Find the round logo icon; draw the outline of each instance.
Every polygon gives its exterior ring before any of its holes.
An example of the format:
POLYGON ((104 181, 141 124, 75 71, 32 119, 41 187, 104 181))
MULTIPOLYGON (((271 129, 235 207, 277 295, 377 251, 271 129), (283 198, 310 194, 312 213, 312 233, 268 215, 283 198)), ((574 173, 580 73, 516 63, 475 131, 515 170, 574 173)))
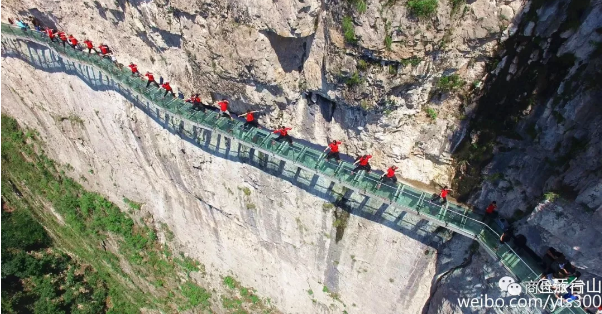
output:
POLYGON ((522 287, 517 283, 511 283, 507 288, 508 294, 512 296, 519 296, 522 291, 522 287))
POLYGON ((500 279, 498 283, 501 290, 502 291, 508 291, 508 286, 511 284, 515 283, 515 282, 514 278, 507 276, 505 276, 500 279))

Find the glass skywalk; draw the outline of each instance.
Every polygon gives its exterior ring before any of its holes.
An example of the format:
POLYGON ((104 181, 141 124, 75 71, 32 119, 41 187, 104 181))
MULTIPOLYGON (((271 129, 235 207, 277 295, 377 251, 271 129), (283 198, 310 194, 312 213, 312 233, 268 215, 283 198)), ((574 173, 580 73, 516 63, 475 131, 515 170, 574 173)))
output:
MULTIPOLYGON (((1 26, 3 49, 10 49, 11 40, 18 38, 34 42, 51 48, 57 55, 99 68, 109 76, 94 78, 100 80, 113 80, 128 88, 134 93, 142 96, 170 114, 175 128, 200 142, 198 127, 220 135, 230 142, 235 141, 248 149, 253 149, 259 153, 259 158, 264 158, 269 169, 279 167, 274 163, 266 162, 272 159, 284 161, 288 165, 300 168, 310 176, 302 176, 309 186, 313 174, 351 189, 356 192, 418 216, 458 233, 475 239, 512 274, 521 282, 538 280, 542 271, 537 262, 525 254, 518 254, 508 245, 499 243, 501 230, 483 223, 480 216, 465 207, 455 204, 442 205, 438 203, 431 202, 432 194, 402 183, 392 185, 383 183, 378 189, 379 175, 362 172, 352 175, 351 171, 354 167, 351 163, 345 162, 338 163, 326 160, 323 152, 297 142, 290 146, 287 142, 274 142, 276 135, 263 129, 252 128, 243 129, 243 121, 221 117, 217 111, 200 111, 192 109, 192 105, 178 98, 163 97, 164 91, 153 86, 146 88, 146 81, 132 75, 128 67, 119 67, 110 60, 50 41, 46 35, 33 30, 23 31, 2 22, 1 26)), ((40 57, 30 53, 22 56, 30 62, 50 68, 63 63, 59 60, 36 60, 40 57)), ((584 313, 582 309, 564 308, 553 313, 584 313)))

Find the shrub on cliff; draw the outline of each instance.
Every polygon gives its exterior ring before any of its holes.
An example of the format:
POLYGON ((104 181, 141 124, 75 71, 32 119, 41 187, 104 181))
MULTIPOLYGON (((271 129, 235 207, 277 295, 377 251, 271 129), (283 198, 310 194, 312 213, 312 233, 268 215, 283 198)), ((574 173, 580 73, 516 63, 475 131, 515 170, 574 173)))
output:
POLYGON ((409 8, 410 12, 418 17, 428 17, 433 15, 436 11, 438 5, 437 0, 409 0, 407 3, 407 7, 409 8))

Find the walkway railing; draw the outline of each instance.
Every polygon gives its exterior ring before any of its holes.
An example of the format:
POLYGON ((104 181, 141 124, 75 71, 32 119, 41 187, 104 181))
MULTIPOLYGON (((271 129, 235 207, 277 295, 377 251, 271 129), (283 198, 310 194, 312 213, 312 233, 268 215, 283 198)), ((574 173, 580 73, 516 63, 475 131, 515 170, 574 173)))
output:
MULTIPOLYGON (((173 115, 181 121, 175 127, 192 138, 197 136, 194 126, 219 134, 225 138, 263 153, 268 156, 296 166, 308 172, 330 180, 371 198, 379 200, 389 205, 414 214, 453 231, 477 240, 488 253, 499 261, 520 282, 538 280, 542 271, 537 262, 526 254, 520 255, 507 244, 499 244, 501 230, 496 226, 483 223, 480 216, 465 207, 450 203, 443 205, 431 201, 431 194, 402 183, 396 184, 380 183, 380 175, 362 172, 352 176, 351 171, 354 167, 351 163, 345 162, 337 163, 326 160, 323 152, 298 143, 291 145, 285 142, 273 142, 276 136, 269 131, 255 128, 245 129, 242 121, 220 117, 219 111, 200 111, 192 109, 192 105, 174 97, 163 98, 164 91, 153 86, 146 87, 146 81, 132 75, 128 67, 117 67, 112 61, 95 54, 90 54, 49 40, 45 34, 32 30, 24 31, 2 22, 1 29, 4 43, 6 35, 45 45, 64 57, 98 67, 114 79, 173 115)), ((585 313, 580 309, 564 308, 562 313, 585 313)))

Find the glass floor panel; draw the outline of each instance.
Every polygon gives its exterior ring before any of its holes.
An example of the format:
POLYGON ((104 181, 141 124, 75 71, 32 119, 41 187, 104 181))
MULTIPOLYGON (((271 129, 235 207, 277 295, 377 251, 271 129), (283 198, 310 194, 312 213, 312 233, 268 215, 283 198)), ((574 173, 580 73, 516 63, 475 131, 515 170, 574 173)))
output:
POLYGON ((322 154, 316 150, 309 148, 307 148, 304 153, 298 160, 299 162, 303 164, 307 167, 310 168, 315 169, 322 154))

